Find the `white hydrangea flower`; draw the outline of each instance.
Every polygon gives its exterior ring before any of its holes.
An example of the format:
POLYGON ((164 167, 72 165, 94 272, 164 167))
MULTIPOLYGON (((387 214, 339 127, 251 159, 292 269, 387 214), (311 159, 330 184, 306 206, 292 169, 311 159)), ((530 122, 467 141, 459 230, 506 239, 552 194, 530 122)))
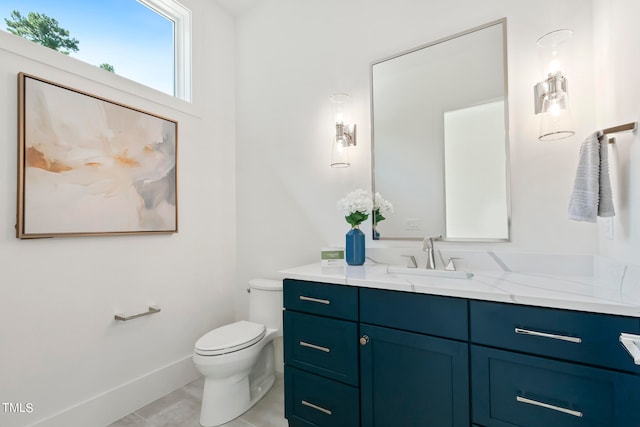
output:
POLYGON ((346 221, 353 226, 351 227, 356 227, 365 220, 366 220, 373 209, 373 201, 370 193, 363 189, 358 189, 351 192, 345 197, 339 200, 337 206, 344 214, 346 221))
POLYGON ((373 208, 373 203, 369 192, 362 189, 357 189, 346 195, 347 196, 339 200, 338 204, 338 208, 342 210, 345 216, 358 212, 365 214, 368 214, 373 208))

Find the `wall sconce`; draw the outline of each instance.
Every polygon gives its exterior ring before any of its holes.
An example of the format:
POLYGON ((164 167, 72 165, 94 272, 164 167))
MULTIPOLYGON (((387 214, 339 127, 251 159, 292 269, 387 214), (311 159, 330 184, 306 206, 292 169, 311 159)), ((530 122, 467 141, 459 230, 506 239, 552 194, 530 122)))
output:
POLYGON ((535 106, 535 114, 542 114, 538 140, 545 141, 562 139, 574 135, 569 112, 568 99, 568 88, 563 51, 566 47, 565 43, 571 38, 573 31, 566 29, 551 32, 539 38, 536 43, 539 53, 545 79, 534 86, 535 106))
POLYGON ((350 166, 349 155, 349 147, 356 146, 356 125, 350 123, 349 113, 350 113, 349 105, 350 95, 343 93, 334 93, 330 98, 332 109, 332 123, 335 127, 332 138, 331 167, 346 167, 350 166))

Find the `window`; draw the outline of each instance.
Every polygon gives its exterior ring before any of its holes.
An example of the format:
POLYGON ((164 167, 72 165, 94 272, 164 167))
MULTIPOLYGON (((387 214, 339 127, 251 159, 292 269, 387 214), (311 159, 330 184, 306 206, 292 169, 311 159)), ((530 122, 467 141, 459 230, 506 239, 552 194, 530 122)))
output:
POLYGON ((173 22, 174 75, 174 96, 189 102, 191 101, 191 11, 174 0, 137 0, 140 2, 172 22, 173 22))
POLYGON ((44 45, 48 43, 38 38, 37 30, 30 31, 28 27, 36 19, 46 20, 48 28, 53 28, 57 21, 59 36, 72 42, 64 46, 47 46, 83 61, 100 67, 186 101, 191 101, 191 12, 174 0, 120 0, 79 2, 75 0, 6 0, 0 6, 0 28, 44 45), (20 33, 16 30, 26 30, 28 34, 20 33), (32 11, 40 16, 29 16, 32 11), (12 14, 15 9, 19 15, 12 14))

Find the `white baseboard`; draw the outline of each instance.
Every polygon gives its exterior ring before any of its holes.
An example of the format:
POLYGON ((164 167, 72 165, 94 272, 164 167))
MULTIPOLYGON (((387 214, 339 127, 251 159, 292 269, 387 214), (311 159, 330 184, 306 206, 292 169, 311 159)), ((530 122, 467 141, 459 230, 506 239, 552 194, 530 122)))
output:
POLYGON ((30 425, 29 427, 104 427, 146 405, 196 379, 201 376, 194 366, 191 355, 164 367, 160 368, 113 389, 105 392, 30 425))

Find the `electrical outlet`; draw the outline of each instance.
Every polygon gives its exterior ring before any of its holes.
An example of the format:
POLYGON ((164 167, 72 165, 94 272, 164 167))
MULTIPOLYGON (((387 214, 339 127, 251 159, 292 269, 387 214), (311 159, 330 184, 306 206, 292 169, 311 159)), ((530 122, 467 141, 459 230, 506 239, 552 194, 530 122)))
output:
POLYGON ((613 240, 614 238, 614 218, 612 217, 608 217, 610 218, 606 218, 604 223, 605 229, 605 238, 609 240, 613 240))
POLYGON ((405 230, 417 231, 421 230, 421 219, 412 218, 410 219, 406 219, 405 224, 405 230))

